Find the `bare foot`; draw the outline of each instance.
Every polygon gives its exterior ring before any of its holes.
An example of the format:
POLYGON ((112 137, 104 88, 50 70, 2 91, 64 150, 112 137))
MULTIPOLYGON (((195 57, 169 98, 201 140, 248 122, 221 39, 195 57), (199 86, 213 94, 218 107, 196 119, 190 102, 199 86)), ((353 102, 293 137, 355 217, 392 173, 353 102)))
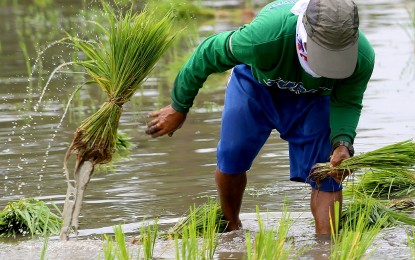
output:
POLYGON ((240 220, 239 219, 236 223, 234 222, 229 222, 224 232, 228 232, 236 230, 242 229, 242 224, 240 220))

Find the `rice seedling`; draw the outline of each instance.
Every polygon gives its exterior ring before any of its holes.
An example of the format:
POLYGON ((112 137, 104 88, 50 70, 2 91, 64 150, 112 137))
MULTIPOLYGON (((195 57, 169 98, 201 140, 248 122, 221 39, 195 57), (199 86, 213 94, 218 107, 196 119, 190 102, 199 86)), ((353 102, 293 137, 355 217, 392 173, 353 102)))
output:
POLYGON ((407 243, 411 253, 412 259, 415 259, 415 230, 413 226, 411 230, 412 231, 407 231, 407 243))
POLYGON ((190 208, 190 214, 181 222, 168 232, 168 236, 174 238, 176 249, 176 259, 213 259, 220 237, 218 233, 223 231, 226 227, 227 222, 222 222, 222 231, 220 229, 222 214, 218 203, 210 199, 209 202, 201 206, 190 208))
POLYGON ((158 233, 158 221, 157 219, 153 225, 142 226, 140 230, 140 241, 143 247, 144 257, 144 259, 153 259, 154 249, 155 244, 158 233))
POLYGON ((175 242, 176 250, 176 259, 213 259, 220 237, 219 233, 225 231, 228 222, 223 220, 223 214, 217 201, 210 199, 208 202, 197 207, 190 207, 189 214, 182 219, 171 228, 165 232, 159 232, 157 221, 153 225, 143 226, 141 227, 139 236, 135 237, 132 241, 133 244, 141 244, 144 251, 144 259, 152 259, 157 238, 163 240, 170 240, 175 242))
POLYGON ((114 260, 115 258, 115 251, 116 249, 115 244, 113 239, 107 235, 104 235, 103 238, 105 242, 104 241, 103 247, 104 259, 109 260, 114 260))
POLYGON ((199 259, 199 246, 197 226, 196 216, 191 214, 191 220, 187 225, 182 227, 180 234, 175 232, 174 238, 176 249, 176 254, 175 258, 179 260, 180 259, 199 259))
POLYGON ((104 235, 104 240, 105 242, 103 248, 104 253, 104 257, 106 260, 121 259, 130 260, 128 259, 133 259, 133 255, 132 254, 129 250, 125 242, 125 236, 120 225, 118 225, 113 227, 114 233, 114 238, 107 236, 109 235, 104 235))
POLYGON ((154 225, 141 226, 140 231, 140 241, 139 241, 141 245, 138 249, 137 257, 133 252, 126 243, 126 238, 124 233, 123 233, 121 225, 117 225, 113 227, 114 233, 114 238, 107 235, 103 236, 104 240, 104 244, 103 249, 104 253, 104 257, 106 260, 113 259, 153 259, 154 250, 158 229, 157 219, 154 225), (143 252, 143 257, 141 257, 141 252, 143 252))
POLYGON ((415 169, 415 144, 412 139, 385 146, 369 152, 360 154, 344 160, 337 167, 330 167, 330 163, 319 163, 313 169, 309 176, 313 180, 319 185, 334 172, 353 172, 370 169, 374 171, 377 170, 384 171, 382 170, 394 171, 415 169))
POLYGON ((345 189, 344 194, 346 196, 356 191, 367 194, 373 197, 384 199, 408 197, 415 194, 415 172, 404 169, 389 170, 385 169, 374 169, 366 172, 361 175, 357 175, 357 181, 350 186, 345 189))
POLYGON ((53 213, 46 204, 47 203, 31 198, 26 199, 21 199, 17 201, 9 202, 6 206, 0 213, 0 237, 15 237, 20 234, 24 236, 28 234, 32 236, 41 235, 58 234, 60 230, 62 221, 61 216, 60 218, 61 213, 57 207, 53 204, 51 205, 57 210, 57 214, 53 213))
POLYGON ((182 219, 166 232, 160 234, 160 237, 165 239, 170 238, 174 238, 176 234, 178 237, 182 237, 186 226, 193 225, 197 236, 201 236, 207 232, 211 233, 213 232, 220 233, 226 230, 228 222, 223 219, 223 214, 220 206, 218 202, 209 198, 208 202, 201 205, 197 207, 195 206, 189 210, 191 212, 186 216, 182 218, 182 219))
POLYGON ((75 62, 85 69, 90 78, 107 94, 108 99, 99 110, 83 121, 76 131, 72 142, 64 158, 64 166, 68 186, 64 209, 64 215, 63 225, 60 236, 62 240, 68 240, 71 229, 78 230, 78 218, 80 213, 84 192, 96 165, 111 162, 117 139, 117 130, 123 107, 140 87, 147 76, 155 66, 161 56, 171 44, 175 34, 173 30, 173 17, 171 12, 167 13, 161 20, 148 10, 144 10, 138 14, 133 12, 131 7, 125 14, 117 15, 114 10, 107 4, 103 3, 104 16, 108 19, 109 29, 97 22, 92 23, 102 30, 102 37, 97 36, 98 40, 83 40, 69 35, 69 38, 74 47, 85 54, 85 60, 75 62), (67 164, 70 155, 76 155, 76 160, 73 172, 74 180, 71 180, 67 164))
POLYGON ((293 244, 289 244, 288 235, 289 230, 294 222, 287 210, 287 207, 284 203, 282 218, 279 220, 278 227, 267 230, 259 213, 259 207, 256 208, 259 228, 259 232, 256 233, 252 240, 250 231, 245 236, 246 239, 247 257, 248 260, 255 259, 297 259, 306 251, 305 247, 296 249, 293 244))
MULTIPOLYGON (((337 260, 346 260, 361 259, 365 256, 368 256, 367 250, 372 244, 387 220, 388 216, 384 215, 380 216, 375 224, 370 224, 372 212, 370 207, 362 207, 364 204, 359 204, 356 211, 360 216, 356 218, 353 216, 350 221, 346 222, 343 226, 340 232, 336 232, 336 227, 332 227, 332 241, 330 259, 337 260)), ((339 212, 339 202, 335 202, 335 212, 339 212)), ((339 215, 335 215, 335 222, 338 222, 339 215)), ((372 250, 369 254, 374 252, 372 250)))
POLYGON ((208 217, 207 222, 204 228, 204 231, 202 237, 202 258, 205 259, 213 259, 221 236, 221 232, 218 231, 218 225, 216 215, 217 217, 217 212, 213 211, 208 215, 208 217))
POLYGON ((44 260, 45 259, 48 245, 49 238, 47 235, 44 239, 44 243, 43 244, 41 253, 40 258, 40 260, 44 260))

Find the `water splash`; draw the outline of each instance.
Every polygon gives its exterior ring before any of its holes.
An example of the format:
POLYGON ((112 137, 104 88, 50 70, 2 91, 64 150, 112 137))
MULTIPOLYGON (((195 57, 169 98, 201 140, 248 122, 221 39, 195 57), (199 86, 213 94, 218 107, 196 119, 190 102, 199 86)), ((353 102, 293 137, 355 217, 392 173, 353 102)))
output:
POLYGON ((48 86, 50 82, 53 78, 54 76, 62 67, 67 66, 72 64, 76 64, 78 62, 74 61, 76 62, 69 62, 63 63, 56 67, 52 72, 48 79, 48 80, 45 85, 39 98, 39 99, 34 107, 34 110, 36 113, 42 101, 43 97, 45 94, 48 86))
POLYGON ((29 78, 32 78, 35 71, 39 63, 41 58, 46 51, 50 48, 56 45, 66 41, 66 40, 70 38, 66 37, 65 38, 55 41, 51 43, 44 47, 44 49, 38 52, 37 57, 33 65, 31 71, 31 75, 30 73, 29 78))
MULTIPOLYGON (((69 110, 70 105, 76 94, 82 87, 86 85, 86 83, 83 83, 76 88, 71 95, 65 107, 65 109, 55 129, 52 134, 45 152, 44 157, 40 171, 43 172, 46 167, 47 160, 49 153, 49 152, 51 149, 52 144, 54 141, 59 128, 61 127, 64 119, 69 110)), ((41 179, 38 180, 41 181, 41 179)))

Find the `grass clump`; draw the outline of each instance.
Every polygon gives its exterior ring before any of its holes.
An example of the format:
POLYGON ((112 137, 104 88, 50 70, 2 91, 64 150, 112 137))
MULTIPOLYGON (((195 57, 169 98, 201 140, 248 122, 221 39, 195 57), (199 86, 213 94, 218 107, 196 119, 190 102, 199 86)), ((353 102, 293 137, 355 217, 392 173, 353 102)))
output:
POLYGON ((57 207, 53 204, 52 204, 58 213, 56 214, 52 212, 45 202, 30 198, 25 199, 23 198, 17 201, 9 202, 0 213, 0 237, 15 237, 19 235, 31 235, 32 237, 36 235, 45 235, 43 236, 59 234, 62 222, 61 213, 57 207))
POLYGON ((330 163, 319 163, 314 168, 309 177, 315 181, 317 185, 320 185, 325 179, 329 177, 332 172, 353 172, 370 169, 374 171, 390 171, 390 172, 415 169, 415 144, 412 139, 408 140, 385 146, 375 150, 348 158, 344 160, 337 167, 330 167, 330 163))

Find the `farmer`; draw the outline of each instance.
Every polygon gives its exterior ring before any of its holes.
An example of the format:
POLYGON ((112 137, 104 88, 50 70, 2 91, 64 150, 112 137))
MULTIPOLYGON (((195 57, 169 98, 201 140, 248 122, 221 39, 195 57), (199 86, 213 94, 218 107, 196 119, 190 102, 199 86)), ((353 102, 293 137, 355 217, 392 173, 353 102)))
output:
POLYGON ((333 214, 334 201, 342 202, 342 180, 346 177, 335 172, 319 186, 309 177, 313 164, 330 161, 331 166, 336 166, 343 160, 353 155, 353 143, 362 107, 362 99, 374 66, 374 52, 369 42, 358 28, 359 24, 358 9, 353 0, 302 0, 298 1, 280 0, 266 5, 252 22, 234 31, 226 31, 209 37, 201 43, 177 75, 171 94, 172 104, 152 113, 146 133, 155 138, 166 134, 170 136, 183 124, 197 94, 209 75, 233 68, 226 90, 220 137, 217 149, 217 167, 215 173, 215 180, 224 217, 229 221, 228 230, 241 229, 239 214, 247 181, 247 171, 274 128, 278 131, 282 139, 288 141, 290 162, 290 180, 311 184, 312 189, 310 205, 315 221, 316 234, 331 234, 330 218, 333 214))

